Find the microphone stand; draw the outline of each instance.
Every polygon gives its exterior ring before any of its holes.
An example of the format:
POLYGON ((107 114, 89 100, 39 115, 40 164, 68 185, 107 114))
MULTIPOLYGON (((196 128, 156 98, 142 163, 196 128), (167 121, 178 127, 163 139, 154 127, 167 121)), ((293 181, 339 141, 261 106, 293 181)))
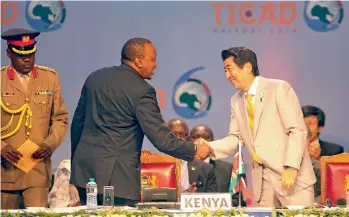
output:
POLYGON ((242 157, 241 154, 241 135, 239 134, 237 135, 238 139, 238 146, 239 158, 238 173, 239 178, 238 183, 239 196, 238 203, 238 207, 241 208, 241 195, 240 182, 241 176, 240 178, 241 165, 240 161, 242 160, 241 157, 242 157))

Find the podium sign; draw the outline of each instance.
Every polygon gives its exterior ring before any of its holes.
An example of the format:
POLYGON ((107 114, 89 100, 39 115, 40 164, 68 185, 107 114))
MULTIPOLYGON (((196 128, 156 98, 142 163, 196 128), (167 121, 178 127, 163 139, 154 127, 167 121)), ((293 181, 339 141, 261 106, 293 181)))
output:
POLYGON ((181 208, 179 208, 183 211, 192 211, 205 209, 213 211, 215 211, 219 209, 229 210, 233 207, 231 206, 232 202, 231 194, 227 193, 182 193, 181 196, 181 208))

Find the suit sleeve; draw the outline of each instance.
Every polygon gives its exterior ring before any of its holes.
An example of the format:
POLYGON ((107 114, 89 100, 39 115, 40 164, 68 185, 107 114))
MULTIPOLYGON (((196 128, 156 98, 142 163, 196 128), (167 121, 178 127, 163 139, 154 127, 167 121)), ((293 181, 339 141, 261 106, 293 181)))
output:
POLYGON ((75 110, 72 122, 71 129, 71 157, 72 159, 74 155, 80 140, 81 135, 84 127, 86 108, 86 84, 85 84, 82 89, 81 94, 76 110, 75 110))
POLYGON ((207 192, 217 192, 217 185, 215 172, 215 168, 211 164, 207 164, 209 168, 208 167, 209 171, 207 179, 207 192))
POLYGON ((233 103, 234 97, 232 97, 231 102, 231 118, 229 128, 229 132, 228 136, 222 139, 211 142, 210 143, 211 146, 214 150, 216 158, 213 159, 222 159, 230 156, 238 151, 237 141, 237 137, 236 136, 240 133, 239 129, 238 124, 235 117, 236 115, 234 110, 233 103))
POLYGON ((316 181, 314 185, 314 196, 317 197, 321 195, 321 169, 320 160, 315 160, 311 159, 314 172, 316 179, 316 181))
POLYGON ((172 133, 171 134, 169 130, 166 126, 161 114, 156 97, 156 93, 154 88, 150 88, 143 92, 136 107, 136 116, 139 123, 144 133, 152 143, 158 150, 174 157, 182 159, 188 161, 192 161, 194 157, 195 151, 195 145, 190 142, 186 142, 179 139, 172 133))
POLYGON ((336 144, 330 143, 324 141, 320 141, 321 149, 321 156, 331 156, 343 153, 344 152, 344 148, 341 146, 336 144))
POLYGON ((284 166, 288 166, 299 170, 302 160, 304 153, 306 149, 307 129, 304 122, 303 115, 298 98, 293 88, 286 82, 282 82, 277 90, 276 97, 277 108, 286 132, 288 136, 287 146, 284 155, 284 166))
POLYGON ((64 102, 64 100, 61 92, 61 88, 58 75, 56 73, 55 76, 55 88, 53 92, 53 102, 51 114, 51 124, 48 137, 45 138, 43 143, 47 144, 51 148, 52 152, 56 150, 59 146, 63 140, 68 130, 69 125, 68 122, 68 111, 64 102))

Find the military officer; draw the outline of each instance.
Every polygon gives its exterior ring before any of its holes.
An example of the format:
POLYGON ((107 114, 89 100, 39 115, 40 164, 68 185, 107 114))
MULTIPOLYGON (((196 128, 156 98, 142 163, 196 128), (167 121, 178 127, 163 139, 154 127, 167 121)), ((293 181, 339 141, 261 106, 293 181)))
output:
POLYGON ((16 28, 10 29, 3 33, 1 37, 7 41, 7 55, 12 64, 1 68, 1 170, 1 209, 19 209, 19 199, 23 199, 25 207, 47 207, 48 203, 48 191, 51 180, 51 155, 58 147, 62 141, 68 129, 68 112, 61 94, 61 88, 57 72, 53 69, 35 64, 35 54, 37 49, 35 38, 41 33, 29 30, 16 28), (40 147, 32 154, 32 158, 40 161, 27 173, 16 167, 14 163, 18 162, 23 156, 17 149, 29 139, 40 147))

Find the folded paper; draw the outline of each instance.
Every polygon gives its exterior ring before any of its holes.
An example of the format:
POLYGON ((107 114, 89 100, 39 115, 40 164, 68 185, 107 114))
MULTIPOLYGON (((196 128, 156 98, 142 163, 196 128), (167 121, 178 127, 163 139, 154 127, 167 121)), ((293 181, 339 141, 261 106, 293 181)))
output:
POLYGON ((39 147, 38 145, 33 142, 29 139, 28 139, 16 150, 19 152, 23 155, 20 160, 16 163, 14 165, 26 173, 27 173, 42 159, 34 159, 32 156, 32 155, 39 147))

